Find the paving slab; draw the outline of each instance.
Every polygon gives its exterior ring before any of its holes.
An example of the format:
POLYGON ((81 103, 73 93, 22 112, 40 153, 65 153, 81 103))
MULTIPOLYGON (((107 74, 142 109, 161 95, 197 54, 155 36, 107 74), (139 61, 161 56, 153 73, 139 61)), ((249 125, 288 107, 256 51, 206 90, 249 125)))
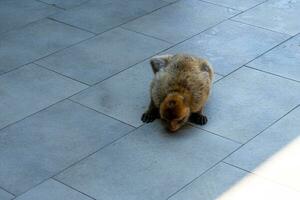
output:
POLYGON ((139 32, 156 37, 175 44, 188 38, 234 15, 240 12, 238 11, 218 6, 208 3, 197 0, 186 0, 184 1, 179 1, 169 6, 160 9, 150 14, 123 25, 123 27, 139 32))
POLYGON ((32 189, 24 194, 23 194, 15 199, 16 200, 92 200, 92 199, 83 194, 80 193, 56 181, 52 179, 50 179, 45 182, 32 189))
POLYGON ((239 169, 223 163, 220 163, 215 167, 211 169, 191 184, 170 199, 171 200, 196 200, 194 199, 213 200, 217 199, 220 200, 248 200, 283 199, 296 200, 300 198, 300 193, 296 191, 257 176, 239 169))
POLYGON ((208 59, 212 64, 216 72, 222 75, 226 75, 250 61, 280 43, 289 38, 289 36, 285 34, 281 34, 236 22, 230 21, 226 21, 182 43, 176 46, 163 53, 190 53, 208 59))
POLYGON ((275 181, 284 185, 286 185, 299 191, 300 189, 300 184, 298 180, 300 179, 299 169, 300 165, 300 160, 298 156, 300 152, 299 148, 300 142, 299 138, 300 134, 299 130, 300 126, 300 108, 298 107, 264 132, 259 135, 229 157, 226 161, 237 166, 257 174, 275 181))
POLYGON ((0 3, 0 34, 16 28, 18 28, 27 24, 46 17, 59 11, 61 10, 54 7, 37 1, 31 0, 21 0, 23 1, 15 0, 1 0, 0 3))
POLYGON ((31 64, 1 76, 0 77, 0 125, 0 129, 29 115, 49 106, 54 103, 64 99, 86 88, 87 86, 80 83, 56 74, 45 69, 40 68, 33 64, 31 64))
POLYGON ((246 65, 255 68, 275 74, 281 76, 295 80, 300 81, 300 69, 299 65, 300 61, 300 35, 297 35, 297 36, 280 45, 269 52, 258 58, 246 65))
POLYGON ((238 10, 244 11, 253 7, 257 5, 266 1, 266 0, 233 0, 205 0, 205 1, 213 3, 224 6, 232 8, 238 10))
POLYGON ((212 94, 204 111, 208 118, 208 123, 204 126, 198 126, 204 129, 242 143, 246 142, 253 137, 258 134, 270 125, 292 109, 300 103, 300 84, 297 82, 285 79, 252 69, 243 67, 215 84, 212 90, 212 94))
POLYGON ((55 19, 72 25, 77 26, 95 33, 100 33, 122 24, 129 21, 146 14, 165 5, 169 3, 159 0, 149 0, 145 1, 135 0, 102 0, 100 1, 96 0, 92 0, 79 6, 69 10, 56 14, 58 15, 51 16, 55 19))
POLYGON ((125 199, 138 200, 142 199, 155 200, 164 200, 171 194, 205 171, 238 147, 239 145, 230 141, 189 126, 174 135, 166 133, 165 129, 160 123, 156 122, 144 126, 140 128, 113 144, 103 149, 92 156, 60 174, 56 178, 64 183, 73 187, 97 199, 110 199, 121 200, 125 199))
POLYGON ((3 200, 10 200, 14 198, 14 196, 9 193, 5 191, 0 188, 0 199, 3 200))
POLYGON ((1 36, 0 39, 0 74, 11 70, 45 56, 50 54, 56 51, 88 38, 92 36, 92 34, 88 33, 66 25, 47 19, 44 19, 37 22, 31 24, 21 29, 15 30, 1 36))
POLYGON ((122 136, 132 130, 132 127, 98 113, 90 109, 83 107, 76 103, 66 100, 51 107, 7 128, 0 131, 0 159, 3 161, 0 166, 0 186, 17 195, 22 193, 69 166, 122 136))
POLYGON ((38 61, 37 63, 60 73, 89 84, 94 84, 107 78, 153 55, 158 52, 163 50, 170 46, 168 43, 120 28, 118 28, 113 30, 109 31, 75 46, 64 50, 38 61))
POLYGON ((69 9, 73 7, 78 6, 84 3, 90 1, 88 0, 62 0, 64 1, 60 0, 43 0, 41 1, 49 4, 51 4, 60 8, 69 9))
POLYGON ((246 12, 239 15, 234 18, 235 20, 254 25, 262 27, 279 32, 288 34, 293 35, 300 33, 300 11, 299 13, 300 5, 300 1, 296 0, 270 0, 246 12))

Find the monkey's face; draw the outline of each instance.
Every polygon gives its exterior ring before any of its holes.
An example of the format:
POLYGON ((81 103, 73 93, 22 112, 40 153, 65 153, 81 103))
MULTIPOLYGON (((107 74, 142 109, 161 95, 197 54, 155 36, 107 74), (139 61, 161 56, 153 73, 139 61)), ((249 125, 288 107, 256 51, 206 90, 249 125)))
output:
POLYGON ((185 104, 184 97, 180 95, 168 95, 161 104, 160 107, 160 114, 161 118, 167 122, 167 127, 169 131, 174 132, 184 125, 188 120, 190 114, 190 110, 188 106, 185 104))

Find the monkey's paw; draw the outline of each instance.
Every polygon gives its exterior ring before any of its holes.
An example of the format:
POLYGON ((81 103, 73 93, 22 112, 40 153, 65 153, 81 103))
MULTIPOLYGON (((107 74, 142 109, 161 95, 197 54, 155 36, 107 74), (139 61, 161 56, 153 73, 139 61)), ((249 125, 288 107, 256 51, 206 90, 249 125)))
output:
POLYGON ((201 125, 205 125, 206 124, 208 120, 207 117, 201 114, 197 113, 192 113, 189 119, 190 122, 201 125))
POLYGON ((157 114, 152 112, 145 112, 142 116, 141 118, 142 122, 147 123, 153 122, 157 117, 157 114))

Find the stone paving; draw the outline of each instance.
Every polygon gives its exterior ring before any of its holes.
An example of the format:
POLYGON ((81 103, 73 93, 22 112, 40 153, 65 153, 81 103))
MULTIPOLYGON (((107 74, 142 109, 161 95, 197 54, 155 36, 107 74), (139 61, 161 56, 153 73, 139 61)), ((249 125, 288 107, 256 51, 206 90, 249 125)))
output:
POLYGON ((0 200, 218 200, 300 200, 300 195, 300 30, 300 0, 76 0, 0 0, 0 200), (213 64, 216 72, 212 94, 205 110, 209 122, 201 127, 190 123, 176 134, 168 134, 160 120, 145 125, 139 120, 149 103, 149 84, 152 77, 149 60, 153 55, 178 52, 190 53, 206 58, 213 64))

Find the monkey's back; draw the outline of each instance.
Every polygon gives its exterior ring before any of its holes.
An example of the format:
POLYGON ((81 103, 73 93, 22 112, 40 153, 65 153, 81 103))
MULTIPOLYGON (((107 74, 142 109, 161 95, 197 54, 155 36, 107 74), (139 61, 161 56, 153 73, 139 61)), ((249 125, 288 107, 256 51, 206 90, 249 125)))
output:
POLYGON ((156 73, 151 85, 151 96, 154 104, 158 107, 167 95, 168 94, 174 92, 187 93, 191 94, 191 112, 195 112, 199 111, 206 101, 209 95, 210 89, 212 82, 213 75, 213 71, 210 65, 206 61, 201 59, 183 55, 176 55, 167 66, 163 69, 156 73))

